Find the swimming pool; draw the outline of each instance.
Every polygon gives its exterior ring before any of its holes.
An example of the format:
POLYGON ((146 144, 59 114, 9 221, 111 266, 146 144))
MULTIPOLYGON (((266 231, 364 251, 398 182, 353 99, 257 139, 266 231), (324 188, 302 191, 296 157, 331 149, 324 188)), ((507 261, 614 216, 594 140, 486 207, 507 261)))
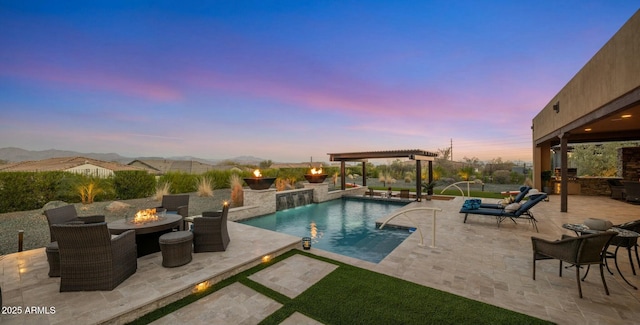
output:
POLYGON ((377 263, 383 259, 410 235, 409 231, 390 228, 379 230, 375 228, 375 221, 379 218, 389 214, 408 203, 397 202, 361 200, 350 198, 344 198, 280 211, 272 214, 246 220, 239 222, 257 227, 300 237, 312 237, 312 249, 317 248, 343 255, 377 263))

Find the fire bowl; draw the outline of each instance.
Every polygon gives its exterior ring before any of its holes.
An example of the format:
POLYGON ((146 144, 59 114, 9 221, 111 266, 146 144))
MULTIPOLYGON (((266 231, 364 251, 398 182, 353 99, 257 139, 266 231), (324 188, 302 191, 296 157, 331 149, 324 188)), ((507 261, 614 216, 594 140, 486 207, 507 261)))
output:
POLYGON ((264 190, 269 188, 274 183, 276 178, 274 177, 262 177, 258 178, 245 178, 243 179, 246 184, 253 190, 264 190))
POLYGON ((306 180, 310 183, 320 183, 324 182, 324 181, 328 175, 326 174, 305 174, 304 176, 306 180))

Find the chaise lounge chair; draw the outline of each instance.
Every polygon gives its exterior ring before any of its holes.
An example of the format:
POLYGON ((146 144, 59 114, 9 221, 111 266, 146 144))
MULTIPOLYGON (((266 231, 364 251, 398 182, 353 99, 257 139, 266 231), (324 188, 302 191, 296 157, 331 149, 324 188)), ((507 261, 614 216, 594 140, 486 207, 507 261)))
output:
MULTIPOLYGON (((513 203, 519 203, 527 194, 532 188, 528 186, 523 186, 519 188, 520 192, 514 199, 513 203)), ((500 209, 504 208, 504 205, 500 203, 481 203, 480 208, 489 208, 500 209)))
POLYGON ((515 219, 518 218, 528 219, 532 224, 538 233, 537 221, 530 210, 535 205, 547 197, 546 193, 540 192, 530 196, 528 200, 522 204, 515 210, 511 210, 509 206, 501 209, 489 208, 467 209, 461 207, 460 213, 465 213, 464 223, 466 223, 469 214, 488 216, 496 218, 498 227, 502 221, 508 218, 516 223, 515 219))

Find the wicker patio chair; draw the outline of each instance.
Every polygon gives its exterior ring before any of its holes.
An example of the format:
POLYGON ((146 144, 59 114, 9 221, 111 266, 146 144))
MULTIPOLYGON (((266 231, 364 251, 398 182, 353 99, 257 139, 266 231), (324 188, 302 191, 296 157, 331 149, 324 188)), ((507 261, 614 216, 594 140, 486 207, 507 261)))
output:
POLYGON ((52 225, 52 229, 57 239, 60 255, 60 292, 71 291, 83 291, 112 290, 137 271, 137 257, 135 237, 135 232, 130 230, 116 236, 112 239, 106 223, 95 223, 93 224, 60 224, 52 225))
POLYGON ((619 200, 625 199, 625 189, 624 185, 621 180, 617 179, 608 179, 607 182, 609 186, 611 193, 611 198, 616 199, 621 199, 619 200))
POLYGON ((60 261, 58 244, 56 240, 55 236, 50 227, 55 224, 67 224, 71 223, 78 224, 105 222, 105 215, 78 216, 75 207, 72 205, 67 205, 61 207, 45 210, 44 213, 47 218, 50 232, 50 242, 46 247, 45 251, 49 265, 49 271, 48 275, 51 277, 60 277, 60 261))
MULTIPOLYGON (((580 266, 585 265, 598 264, 600 268, 601 279, 607 296, 609 293, 604 276, 603 267, 605 263, 605 254, 611 240, 617 233, 611 231, 574 237, 563 235, 561 240, 551 241, 531 236, 533 252, 533 280, 535 280, 536 272, 536 260, 557 259, 560 261, 559 276, 562 277, 562 262, 566 262, 575 266, 576 276, 580 298, 583 298, 581 286, 580 271, 580 266)), ((582 280, 583 282, 588 273, 588 268, 582 280)))
POLYGON ((204 211, 201 217, 193 219, 194 249, 194 253, 203 252, 225 251, 230 241, 230 238, 227 229, 227 225, 228 205, 224 205, 222 211, 210 212, 204 211))
MULTIPOLYGON (((610 246, 626 248, 628 253, 629 261, 633 274, 636 275, 634 264, 631 252, 632 248, 634 249, 637 263, 640 269, 640 258, 638 254, 638 237, 614 237, 611 241, 610 246)), ((615 227, 632 231, 640 233, 640 220, 637 220, 629 222, 623 224, 617 225, 615 227)), ((615 262, 617 263, 617 258, 615 262)))
POLYGON ((409 199, 410 197, 410 191, 407 189, 401 189, 400 192, 399 197, 403 199, 409 199))
POLYGON ((172 194, 170 195, 164 195, 162 199, 162 204, 159 208, 163 208, 167 209, 167 213, 176 213, 180 215, 184 218, 188 217, 189 199, 189 194, 172 194))
POLYGON ((632 181, 626 181, 624 182, 623 183, 624 187, 625 199, 627 202, 636 203, 640 203, 640 182, 632 181))
POLYGON ((61 207, 45 210, 44 213, 47 219, 49 225, 50 235, 50 241, 52 242, 56 241, 55 236, 51 230, 51 226, 55 224, 78 223, 92 223, 105 222, 105 215, 78 216, 78 215, 74 205, 67 205, 61 207))

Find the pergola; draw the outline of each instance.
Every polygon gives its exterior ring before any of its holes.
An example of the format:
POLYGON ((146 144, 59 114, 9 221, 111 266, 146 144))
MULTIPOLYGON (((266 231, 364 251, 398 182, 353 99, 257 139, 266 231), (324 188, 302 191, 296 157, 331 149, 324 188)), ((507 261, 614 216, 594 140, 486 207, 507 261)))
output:
POLYGON ((416 195, 417 201, 421 200, 422 193, 421 188, 421 174, 422 172, 421 161, 428 161, 428 179, 430 183, 433 178, 433 162, 438 153, 436 153, 418 149, 410 149, 408 150, 398 150, 376 151, 362 152, 340 153, 329 153, 330 157, 330 161, 340 161, 341 163, 340 169, 341 177, 341 189, 345 190, 346 186, 345 173, 345 162, 349 161, 356 162, 362 162, 363 186, 366 186, 366 163, 368 159, 401 158, 406 158, 416 161, 416 195))

